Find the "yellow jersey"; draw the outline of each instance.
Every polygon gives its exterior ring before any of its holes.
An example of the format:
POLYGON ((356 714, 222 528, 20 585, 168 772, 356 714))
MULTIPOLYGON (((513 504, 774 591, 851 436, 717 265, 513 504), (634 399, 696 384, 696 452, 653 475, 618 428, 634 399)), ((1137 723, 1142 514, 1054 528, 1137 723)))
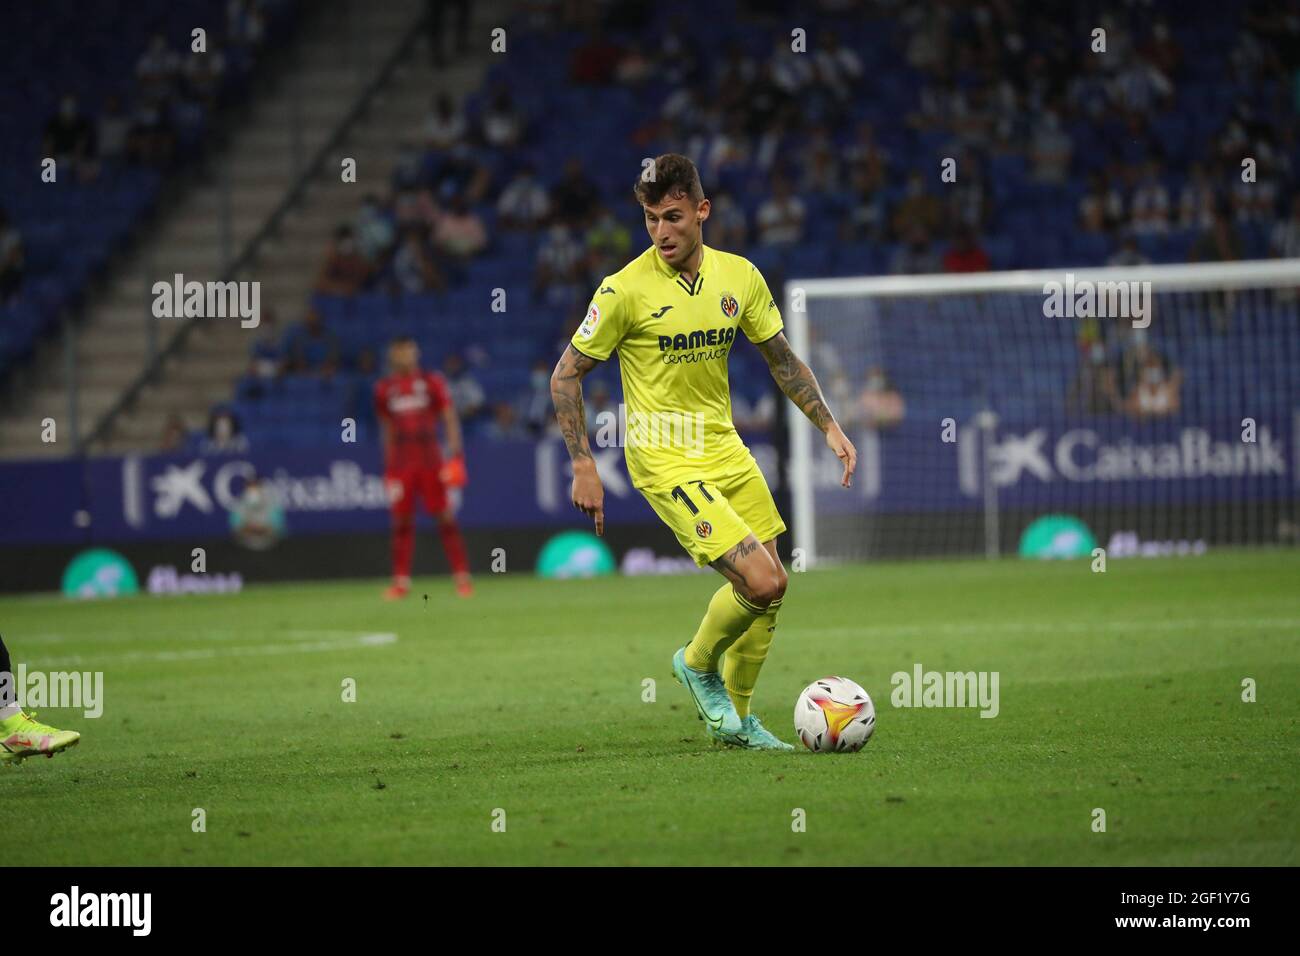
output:
POLYGON ((761 273, 745 258, 705 246, 699 271, 691 284, 651 246, 624 268, 600 282, 584 320, 570 341, 583 354, 603 362, 617 350, 624 395, 619 427, 630 479, 637 488, 671 487, 689 479, 706 478, 748 452, 735 429, 732 418, 727 360, 739 328, 751 342, 762 343, 784 330, 780 312, 761 273))

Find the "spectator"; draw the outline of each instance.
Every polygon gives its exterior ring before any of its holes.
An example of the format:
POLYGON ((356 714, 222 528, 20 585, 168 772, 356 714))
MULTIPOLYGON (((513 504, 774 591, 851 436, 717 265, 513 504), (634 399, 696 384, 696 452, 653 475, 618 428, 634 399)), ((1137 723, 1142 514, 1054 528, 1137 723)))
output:
POLYGON ((581 295, 580 287, 585 281, 583 270, 585 255, 584 249, 573 237, 565 222, 556 222, 549 231, 538 252, 534 280, 534 292, 549 304, 558 307, 566 307, 581 295))
POLYGON ((151 96, 142 96, 138 100, 133 118, 130 141, 132 145, 131 152, 143 163, 159 167, 169 166, 175 151, 176 136, 166 103, 151 96))
POLYGON ((22 287, 25 271, 25 250, 21 234, 11 222, 5 209, 0 206, 0 304, 6 304, 18 291, 22 287))
POLYGON ((1034 131, 1031 152, 1034 179, 1040 183, 1061 184, 1067 180, 1073 148, 1072 140, 1062 127, 1059 115, 1053 110, 1049 110, 1041 115, 1034 131))
POLYGON ((1292 201, 1290 218, 1278 222, 1272 232, 1270 239, 1270 245, 1273 256, 1284 258, 1300 258, 1300 196, 1295 196, 1292 201))
POLYGON ((418 189, 408 187, 400 190, 395 197, 393 211, 397 228, 402 229, 411 226, 418 226, 430 232, 436 227, 441 211, 430 189, 418 189))
POLYGON ((67 93, 61 100, 59 110, 46 124, 43 145, 45 156, 54 158, 59 166, 66 166, 74 169, 83 181, 95 178, 95 136, 90 121, 81 113, 76 96, 67 93))
POLYGON ((231 42, 255 51, 264 42, 266 34, 266 20, 261 0, 229 0, 227 7, 227 36, 231 42))
POLYGON ((470 207, 464 195, 455 195, 449 207, 438 219, 434 234, 434 244, 440 252, 458 259, 467 259, 481 253, 487 247, 487 235, 485 226, 480 218, 470 207))
POLYGON ((590 31, 584 41, 572 52, 569 75, 571 82, 578 85, 607 86, 612 83, 615 71, 622 54, 620 48, 606 37, 603 30, 599 27, 590 31))
POLYGON ((870 368, 862 391, 858 397, 856 418, 871 429, 890 429, 896 427, 903 420, 905 413, 905 403, 898 389, 889 378, 882 366, 877 365, 870 368))
POLYGON ((481 120, 481 134, 483 142, 492 149, 507 150, 515 148, 523 137, 523 119, 515 108, 509 90, 503 88, 494 95, 481 120))
POLYGON ((160 441, 159 450, 163 452, 183 452, 188 442, 188 434, 183 421, 177 413, 173 412, 166 419, 160 441))
POLYGON ((1133 194, 1131 202, 1131 228, 1136 235, 1162 235, 1167 232, 1170 208, 1170 202, 1168 192, 1160 178, 1160 166, 1157 160, 1151 160, 1145 166, 1142 177, 1133 194))
POLYGON ((1193 228, 1197 230, 1208 230, 1213 224, 1217 199, 1215 189, 1203 163, 1197 161, 1191 165, 1189 176, 1179 197, 1180 224, 1185 228, 1193 228))
POLYGON ((551 191, 551 206, 554 214, 567 224, 580 227, 586 222, 591 211, 600 200, 599 193, 595 185, 585 174, 581 161, 575 157, 566 161, 562 178, 551 191))
POLYGON ((279 331, 276 311, 271 307, 263 308, 257 331, 257 336, 250 349, 250 376, 260 384, 278 378, 284 373, 286 365, 286 355, 283 342, 279 331))
POLYGON ((286 358, 286 370, 293 373, 314 375, 326 378, 331 377, 338 368, 339 344, 336 336, 326 328, 318 311, 313 308, 308 310, 302 324, 290 330, 283 347, 286 358))
POLYGON ((910 228, 907 239, 897 250, 891 260, 890 272, 894 274, 928 274, 942 272, 942 264, 937 254, 933 250, 931 241, 925 227, 916 223, 910 228))
POLYGON ((1190 251, 1190 259, 1194 262, 1236 261, 1242 258, 1242 241, 1236 227, 1222 205, 1215 208, 1212 225, 1198 236, 1190 251))
POLYGON ((95 136, 99 160, 112 164, 126 160, 131 141, 131 120, 123 107, 121 98, 115 94, 110 94, 105 99, 103 108, 97 121, 95 136))
POLYGON ((759 242, 764 245, 789 245, 802 240, 806 213, 804 205, 800 199, 792 194, 789 182, 782 176, 773 177, 771 194, 759 208, 756 217, 759 242))
POLYGON ((421 228, 414 226, 404 228, 402 243, 393 258, 393 275, 396 286, 402 293, 413 294, 445 289, 447 283, 433 258, 421 228))
POLYGON ((886 212, 882 191, 873 182, 870 172, 864 166, 856 166, 851 175, 851 200, 841 228, 843 241, 879 240, 883 237, 886 212))
POLYGON ((529 388, 524 404, 525 413, 524 418, 528 432, 535 437, 539 437, 549 432, 558 431, 558 423, 555 416, 554 405, 550 390, 550 382, 551 368, 545 359, 539 359, 534 363, 530 372, 529 388))
POLYGON ((708 223, 709 231, 709 245, 721 249, 735 253, 742 253, 747 245, 748 228, 744 211, 728 191, 719 191, 713 199, 708 223))
POLYGON ((1085 357, 1078 373, 1067 394, 1067 410, 1073 414, 1094 415, 1111 414, 1122 410, 1114 366, 1107 360, 1106 346, 1099 340, 1089 340, 1081 343, 1085 357))
POLYGON ((433 66, 439 70, 445 65, 447 55, 450 49, 463 54, 469 47, 469 0, 425 0, 426 9, 425 20, 430 57, 433 66), (454 11, 455 17, 454 35, 448 28, 448 10, 454 11))
POLYGON ((550 211, 550 203, 545 191, 535 177, 535 170, 531 164, 523 164, 501 194, 497 204, 498 226, 503 229, 536 230, 544 222, 550 211))
POLYGON ((855 141, 844 150, 845 158, 852 170, 851 177, 855 177, 863 189, 877 190, 884 184, 885 174, 889 155, 876 143, 873 125, 865 120, 858 124, 855 141))
POLYGON ((928 235, 934 235, 939 226, 942 213, 942 207, 938 199, 928 191, 921 173, 915 171, 909 174, 904 198, 900 201, 893 214, 893 223, 894 235, 902 237, 914 226, 922 227, 928 235))
POLYGON ((943 268, 945 272, 956 273, 987 272, 992 268, 988 255, 979 245, 975 233, 968 227, 964 227, 958 231, 955 241, 943 257, 943 268))
POLYGON ((336 229, 335 234, 315 286, 315 291, 324 294, 346 296, 354 295, 365 287, 372 273, 372 267, 357 245, 351 225, 343 224, 336 229))
POLYGON ((249 452, 249 443, 247 438, 242 432, 239 420, 231 410, 219 406, 211 410, 206 435, 200 444, 199 450, 201 454, 242 454, 249 452))
POLYGON ((494 440, 515 440, 527 437, 526 433, 519 423, 516 411, 513 405, 507 402, 498 402, 493 405, 492 418, 485 430, 485 434, 494 440))
POLYGON ((863 76, 864 70, 860 57, 852 50, 840 44, 839 35, 832 31, 822 41, 813 57, 814 74, 817 85, 828 91, 838 103, 848 103, 856 86, 863 76))
POLYGON ((1138 419, 1164 417, 1176 414, 1179 410, 1182 375, 1180 370, 1167 370, 1158 355, 1149 354, 1141 367, 1141 376, 1124 403, 1129 413, 1138 419))
POLYGON ((396 234, 390 214, 384 209, 377 196, 368 193, 364 198, 356 218, 355 233, 358 248, 374 270, 382 267, 392 249, 396 234))
POLYGON ((210 41, 208 49, 204 52, 192 51, 186 57, 183 68, 184 83, 187 97, 211 111, 218 106, 225 77, 226 63, 224 54, 215 41, 210 41))
POLYGON ((144 98, 160 104, 168 102, 173 96, 175 85, 181 70, 181 63, 179 57, 170 47, 165 36, 159 33, 152 36, 147 48, 137 61, 135 71, 141 94, 144 98))
POLYGON ((1136 238, 1131 234, 1126 234, 1122 240, 1120 249, 1110 256, 1107 261, 1107 265, 1125 267, 1150 264, 1151 260, 1139 250, 1136 238))
POLYGON ((447 93, 439 93, 432 102, 430 111, 424 119, 421 131, 426 149, 445 151, 464 140, 467 130, 467 125, 463 112, 447 93))
POLYGON ((456 412, 462 421, 468 422, 478 417, 484 408, 485 394, 482 387, 469 370, 462 356, 454 352, 448 354, 444 359, 442 368, 456 412))
POLYGON ((584 242, 587 253, 586 272, 592 281, 616 271, 626 263, 631 241, 630 233, 615 217, 610 209, 603 204, 598 204, 593 214, 593 223, 587 231, 584 242))

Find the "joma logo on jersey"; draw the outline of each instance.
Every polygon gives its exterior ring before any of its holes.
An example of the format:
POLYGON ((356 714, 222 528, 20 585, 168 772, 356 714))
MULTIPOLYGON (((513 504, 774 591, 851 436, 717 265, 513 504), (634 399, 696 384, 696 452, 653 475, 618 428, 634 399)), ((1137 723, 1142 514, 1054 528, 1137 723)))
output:
POLYGON ((735 326, 720 328, 713 328, 706 330, 694 330, 688 334, 680 333, 674 336, 660 335, 658 339, 661 352, 671 349, 675 351, 696 349, 700 348, 727 344, 733 341, 735 332, 735 326))

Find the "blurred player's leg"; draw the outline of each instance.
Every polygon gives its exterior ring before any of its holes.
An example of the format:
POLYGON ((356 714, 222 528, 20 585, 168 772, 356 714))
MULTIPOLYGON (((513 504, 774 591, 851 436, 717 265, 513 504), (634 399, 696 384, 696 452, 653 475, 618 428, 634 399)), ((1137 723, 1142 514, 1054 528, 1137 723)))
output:
POLYGON ((17 690, 10 657, 2 638, 0 638, 0 677, 0 762, 18 761, 30 756, 43 755, 48 757, 79 742, 80 734, 73 731, 63 731, 34 721, 35 714, 25 714, 17 702, 17 690))
POLYGON ((467 556, 462 534, 453 509, 449 504, 446 485, 442 482, 437 469, 429 469, 421 477, 421 488, 428 511, 437 517, 442 544, 452 570, 458 594, 465 598, 473 594, 467 556))
POLYGON ((410 592, 410 572, 414 543, 414 512, 415 490, 411 473, 392 472, 385 477, 390 496, 392 528, 391 548, 393 572, 393 584, 385 591, 384 598, 392 600, 403 598, 410 592))

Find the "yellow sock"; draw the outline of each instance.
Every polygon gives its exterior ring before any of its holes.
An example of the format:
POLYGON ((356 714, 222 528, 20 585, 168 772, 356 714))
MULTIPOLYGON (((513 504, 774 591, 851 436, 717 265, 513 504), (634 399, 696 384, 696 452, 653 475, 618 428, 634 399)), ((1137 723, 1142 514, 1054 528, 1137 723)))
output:
POLYGON ((773 639, 777 615, 782 601, 778 599, 770 605, 764 613, 755 619, 747 631, 730 646, 722 660, 722 673, 726 687, 738 714, 743 720, 748 714, 752 695, 761 669, 773 639))
POLYGON ((727 582, 715 592, 709 603, 708 609, 694 637, 685 650, 685 663, 693 669, 701 671, 716 671, 722 654, 747 631, 753 622, 764 611, 738 594, 731 583, 727 582))

